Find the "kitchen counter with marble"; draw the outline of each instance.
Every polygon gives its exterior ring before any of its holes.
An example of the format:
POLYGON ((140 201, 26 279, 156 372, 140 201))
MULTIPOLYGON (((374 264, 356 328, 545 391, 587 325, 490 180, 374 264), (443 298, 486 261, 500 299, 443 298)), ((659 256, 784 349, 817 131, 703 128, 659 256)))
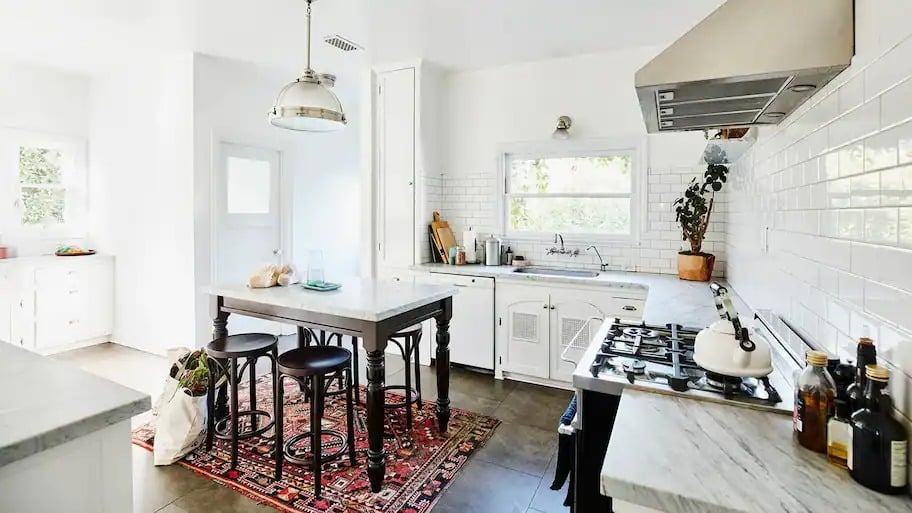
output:
POLYGON ((701 328, 718 319, 711 291, 706 283, 680 280, 676 275, 618 271, 602 271, 596 278, 557 276, 514 272, 516 268, 511 266, 491 266, 477 265, 419 264, 411 267, 412 270, 443 274, 453 274, 475 276, 492 277, 498 280, 527 281, 587 286, 604 286, 622 289, 630 288, 648 292, 643 319, 648 324, 663 324, 673 322, 701 328))
POLYGON ((830 465, 823 455, 806 450, 792 440, 792 418, 748 409, 631 389, 626 389, 623 393, 601 473, 601 490, 603 494, 630 503, 662 511, 680 513, 761 513, 845 511, 850 512, 912 512, 912 499, 907 496, 888 496, 869 490, 854 482, 847 472, 830 465))
POLYGON ((151 403, 148 395, 114 383, 83 371, 67 363, 47 358, 10 344, 0 343, 0 390, 5 391, 0 396, 0 467, 4 466, 128 420, 133 416, 148 410, 151 403))

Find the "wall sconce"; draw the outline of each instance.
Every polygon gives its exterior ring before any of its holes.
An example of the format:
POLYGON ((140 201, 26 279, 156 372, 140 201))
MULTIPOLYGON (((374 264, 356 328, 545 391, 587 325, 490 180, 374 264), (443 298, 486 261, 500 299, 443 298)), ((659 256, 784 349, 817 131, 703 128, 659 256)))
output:
POLYGON ((569 139, 570 136, 569 129, 572 125, 571 117, 565 116, 560 116, 558 119, 556 128, 552 135, 552 139, 564 140, 569 139))

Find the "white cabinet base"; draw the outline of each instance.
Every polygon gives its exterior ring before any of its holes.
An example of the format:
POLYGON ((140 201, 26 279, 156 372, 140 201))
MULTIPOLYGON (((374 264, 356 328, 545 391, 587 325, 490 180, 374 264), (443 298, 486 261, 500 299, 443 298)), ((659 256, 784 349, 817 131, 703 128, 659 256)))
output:
POLYGON ((69 513, 123 513, 133 511, 132 496, 132 461, 130 419, 7 465, 0 468, 0 511, 23 513, 44 513, 52 511, 65 511, 69 513))

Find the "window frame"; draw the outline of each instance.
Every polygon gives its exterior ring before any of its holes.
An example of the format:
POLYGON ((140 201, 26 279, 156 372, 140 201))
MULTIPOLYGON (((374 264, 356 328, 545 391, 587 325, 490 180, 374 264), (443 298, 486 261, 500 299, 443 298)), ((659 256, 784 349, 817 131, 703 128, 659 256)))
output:
POLYGON ((0 183, 8 183, 9 197, 0 196, 0 200, 8 207, 8 212, 2 216, 7 220, 0 227, 0 232, 24 239, 84 238, 87 234, 86 225, 88 214, 88 142, 86 138, 68 135, 34 132, 16 129, 0 129, 0 152, 4 163, 0 163, 0 173, 4 174, 0 183), (52 148, 69 155, 71 167, 63 168, 61 185, 38 184, 30 185, 20 182, 19 153, 20 146, 52 148), (59 224, 44 224, 26 225, 22 223, 22 196, 23 188, 64 189, 64 222, 59 224))
POLYGON ((599 233, 561 233, 565 242, 580 243, 613 242, 639 243, 646 220, 644 196, 648 171, 647 138, 633 136, 598 139, 564 141, 560 140, 535 141, 503 144, 498 147, 498 190, 497 223, 498 231, 508 240, 552 243, 555 233, 549 233, 511 230, 509 226, 509 198, 514 197, 630 198, 630 233, 622 235, 599 233), (510 162, 514 159, 612 156, 626 153, 631 156, 631 193, 551 193, 547 194, 515 193, 509 194, 510 162))

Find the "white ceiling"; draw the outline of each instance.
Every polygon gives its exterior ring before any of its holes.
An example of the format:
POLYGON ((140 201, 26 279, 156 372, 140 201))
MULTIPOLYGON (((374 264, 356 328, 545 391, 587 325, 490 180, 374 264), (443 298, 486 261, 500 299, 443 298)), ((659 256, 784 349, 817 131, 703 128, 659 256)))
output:
MULTIPOLYGON (((470 69, 630 47, 669 43, 721 4, 724 0, 461 0, 320 0, 313 4, 315 37, 314 68, 344 76, 371 62, 390 62, 420 57, 452 69, 470 69), (368 51, 346 54, 324 44, 321 36, 339 33, 364 46, 368 51)), ((186 49, 257 63, 293 74, 303 68, 305 39, 304 0, 3 0, 0 10, 0 56, 88 74, 102 73, 114 58, 127 58, 142 47, 186 49)))

